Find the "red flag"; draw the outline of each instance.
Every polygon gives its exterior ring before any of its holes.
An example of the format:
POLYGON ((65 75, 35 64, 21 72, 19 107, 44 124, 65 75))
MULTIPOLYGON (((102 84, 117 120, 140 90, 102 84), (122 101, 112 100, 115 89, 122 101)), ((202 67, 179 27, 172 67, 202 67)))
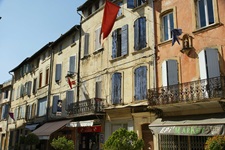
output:
POLYGON ((15 121, 14 117, 14 113, 10 112, 9 111, 9 116, 15 121))
POLYGON ((117 16, 118 10, 119 12, 120 7, 113 3, 107 0, 106 1, 104 9, 104 12, 103 17, 101 30, 100 34, 100 38, 103 33, 103 40, 108 36, 111 31, 117 16))
POLYGON ((71 89, 72 89, 72 85, 75 85, 77 83, 75 81, 71 81, 69 77, 68 78, 68 83, 71 89))

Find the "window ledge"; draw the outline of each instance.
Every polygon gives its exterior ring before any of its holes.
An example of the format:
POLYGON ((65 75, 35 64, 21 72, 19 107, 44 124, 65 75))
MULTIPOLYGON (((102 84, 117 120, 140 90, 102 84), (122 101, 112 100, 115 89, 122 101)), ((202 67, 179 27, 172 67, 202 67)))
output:
POLYGON ((171 43, 172 45, 172 39, 168 39, 170 40, 163 41, 158 44, 158 46, 165 45, 171 43))
POLYGON ((93 52, 94 55, 99 53, 103 51, 104 49, 105 48, 101 48, 96 50, 93 52))
POLYGON ((90 54, 84 56, 80 59, 83 60, 88 59, 90 56, 90 54))
POLYGON ((133 12, 136 11, 141 8, 147 5, 149 3, 147 1, 141 5, 138 6, 132 9, 133 12))
POLYGON ((125 17, 123 13, 122 15, 117 17, 116 20, 116 21, 121 19, 125 17))
POLYGON ((201 28, 197 29, 191 33, 196 34, 201 33, 207 31, 218 27, 224 25, 222 23, 218 22, 219 23, 215 23, 211 25, 201 28))
POLYGON ((76 45, 76 42, 75 42, 70 45, 72 47, 76 45))
POLYGON ((120 56, 115 58, 113 58, 110 60, 108 60, 112 63, 116 61, 122 60, 123 59, 127 57, 129 55, 125 54, 127 55, 120 56))
POLYGON ((146 47, 140 50, 137 50, 131 53, 134 55, 140 53, 142 53, 146 51, 152 49, 150 47, 146 47))

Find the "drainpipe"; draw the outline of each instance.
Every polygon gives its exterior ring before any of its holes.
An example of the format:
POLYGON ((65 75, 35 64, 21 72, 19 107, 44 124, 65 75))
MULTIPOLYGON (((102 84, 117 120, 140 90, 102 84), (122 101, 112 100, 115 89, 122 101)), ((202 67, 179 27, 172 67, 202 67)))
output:
POLYGON ((82 25, 81 27, 82 22, 81 24, 82 20, 82 16, 77 10, 77 14, 80 15, 80 23, 79 36, 79 40, 78 55, 78 65, 77 80, 77 86, 78 84, 77 89, 77 102, 79 102, 79 97, 80 89, 79 91, 80 87, 80 65, 81 51, 81 38, 82 40, 81 35, 81 31, 82 25))
MULTIPOLYGON (((8 139, 9 136, 8 127, 9 113, 8 113, 6 119, 6 134, 5 139, 4 150, 7 150, 9 146, 9 137, 8 139)), ((12 98, 13 88, 14 80, 14 76, 10 71, 9 73, 12 77, 11 83, 11 87, 10 96, 9 103, 8 106, 9 104, 8 108, 8 112, 10 111, 12 98)))
POLYGON ((53 48, 51 44, 49 44, 49 48, 51 48, 51 54, 50 61, 49 78, 48 93, 48 98, 46 114, 47 114, 46 117, 46 122, 48 122, 50 114, 49 115, 50 110, 48 109, 50 109, 50 105, 51 93, 52 83, 53 69, 53 64, 54 56, 54 52, 53 48))
POLYGON ((155 37, 156 39, 155 32, 155 27, 156 21, 155 16, 154 1, 154 0, 152 2, 152 14, 153 24, 152 22, 153 28, 153 36, 154 34, 153 41, 153 45, 154 43, 153 48, 154 57, 153 64, 154 71, 153 80, 154 80, 153 85, 154 89, 158 88, 157 87, 157 83, 158 85, 157 80, 157 67, 156 69, 157 65, 157 52, 156 48, 157 48, 155 37))

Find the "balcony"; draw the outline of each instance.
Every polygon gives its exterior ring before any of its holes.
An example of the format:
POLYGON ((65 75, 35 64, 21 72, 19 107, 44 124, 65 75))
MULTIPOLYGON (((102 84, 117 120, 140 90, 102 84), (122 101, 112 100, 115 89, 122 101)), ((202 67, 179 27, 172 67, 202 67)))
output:
POLYGON ((225 77, 219 76, 221 77, 212 78, 190 82, 183 83, 181 84, 153 89, 149 89, 148 94, 149 106, 160 106, 170 104, 177 104, 190 103, 211 101, 220 100, 225 97, 225 77))
POLYGON ((92 98, 94 99, 90 99, 81 101, 75 103, 71 103, 68 108, 69 115, 70 114, 80 116, 86 115, 90 115, 99 113, 103 113, 104 111, 103 106, 104 108, 104 100, 100 98, 92 98))

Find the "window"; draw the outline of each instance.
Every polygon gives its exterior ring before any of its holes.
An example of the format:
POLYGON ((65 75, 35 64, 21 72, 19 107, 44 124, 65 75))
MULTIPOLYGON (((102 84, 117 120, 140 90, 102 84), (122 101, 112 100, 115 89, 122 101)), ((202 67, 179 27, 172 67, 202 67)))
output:
POLYGON ((112 76, 112 87, 111 96, 112 104, 117 104, 121 103, 121 80, 122 76, 121 73, 114 73, 112 76))
POLYGON ((61 80, 61 73, 62 67, 61 66, 63 65, 59 64, 56 64, 56 70, 55 77, 55 81, 58 82, 61 80))
POLYGON ((145 3, 147 1, 145 0, 127 0, 127 8, 135 8, 145 3))
POLYGON ((117 29, 112 32, 112 58, 114 58, 122 56, 127 55, 128 51, 128 25, 125 25, 121 28, 117 29))
POLYGON ((134 50, 140 50, 145 47, 146 47, 146 18, 144 17, 140 17, 142 18, 138 18, 134 23, 134 50))
POLYGON ((74 102, 74 91, 72 90, 70 90, 66 92, 66 109, 68 110, 70 104, 74 102))
POLYGON ((47 109, 47 97, 45 97, 43 98, 38 100, 38 117, 40 117, 46 115, 47 109))
POLYGON ((59 53, 63 52, 62 51, 62 44, 60 44, 59 47, 59 53))
POLYGON ((37 91, 37 79, 36 77, 33 81, 33 93, 34 95, 37 91))
POLYGON ((120 5, 120 8, 117 14, 117 18, 118 17, 122 16, 123 12, 122 14, 122 7, 123 3, 124 2, 120 1, 116 3, 119 7, 120 5))
POLYGON ((173 28, 174 30, 174 26, 173 13, 169 13, 163 16, 162 17, 162 25, 163 23, 162 28, 163 28, 162 31, 163 41, 164 41, 168 40, 172 38, 171 31, 173 28))
POLYGON ((76 56, 70 56, 69 61, 69 67, 68 74, 69 74, 73 75, 75 72, 76 60, 76 56))
POLYGON ((31 86, 32 82, 30 81, 28 82, 26 82, 25 85, 24 91, 24 95, 26 95, 30 96, 31 94, 31 86))
POLYGON ((27 120, 31 119, 32 105, 27 105, 26 110, 26 120, 27 120))
POLYGON ((178 78, 178 65, 176 60, 166 60, 168 61, 164 61, 162 64, 162 85, 165 86, 177 85, 179 83, 178 78))
POLYGON ((88 56, 89 52, 89 33, 85 33, 84 38, 84 57, 87 56, 88 56))
POLYGON ((101 98, 102 96, 102 82, 101 81, 97 81, 95 87, 95 98, 101 98))
POLYGON ((76 34, 72 35, 72 37, 71 44, 75 43, 75 35, 76 34))
POLYGON ((55 95, 54 97, 53 95, 53 100, 52 113, 54 113, 54 115, 57 111, 58 103, 59 99, 59 95, 55 95))
POLYGON ((99 1, 98 1, 93 5, 95 6, 95 10, 98 10, 99 8, 99 1))
POLYGON ((7 99, 9 95, 9 90, 6 90, 4 93, 4 99, 7 99))
POLYGON ((92 6, 91 6, 87 9, 88 13, 88 16, 92 14, 92 6))
POLYGON ((197 3, 197 7, 198 21, 198 28, 200 28, 208 26, 214 23, 215 21, 214 16, 213 1, 214 0, 197 0, 196 3, 197 3))
POLYGON ((5 120, 8 114, 9 109, 9 105, 7 104, 5 104, 3 105, 2 106, 1 119, 3 120, 4 118, 5 120))
POLYGON ((36 115, 36 104, 34 103, 33 102, 32 107, 31 118, 34 118, 36 115))
POLYGON ((137 70, 136 68, 134 73, 135 79, 135 100, 143 100, 147 98, 147 67, 145 66, 140 66, 142 67, 138 67, 137 70))
POLYGON ((101 49, 102 49, 102 47, 100 39, 100 35, 101 27, 99 27, 95 32, 95 51, 97 51, 101 49))
POLYGON ((43 87, 42 86, 42 71, 39 75, 39 88, 43 87))
POLYGON ((46 71, 45 81, 45 85, 48 85, 49 81, 49 68, 47 68, 46 71))

